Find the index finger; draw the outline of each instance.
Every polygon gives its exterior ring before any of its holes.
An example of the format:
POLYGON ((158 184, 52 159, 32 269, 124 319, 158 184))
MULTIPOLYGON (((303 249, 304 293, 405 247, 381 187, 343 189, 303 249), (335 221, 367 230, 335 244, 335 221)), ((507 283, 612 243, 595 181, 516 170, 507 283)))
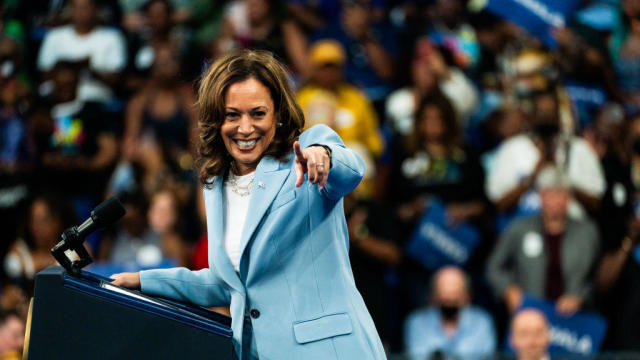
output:
POLYGON ((303 152, 302 154, 300 143, 297 141, 295 141, 293 145, 294 154, 299 161, 301 161, 304 159, 305 159, 303 152))

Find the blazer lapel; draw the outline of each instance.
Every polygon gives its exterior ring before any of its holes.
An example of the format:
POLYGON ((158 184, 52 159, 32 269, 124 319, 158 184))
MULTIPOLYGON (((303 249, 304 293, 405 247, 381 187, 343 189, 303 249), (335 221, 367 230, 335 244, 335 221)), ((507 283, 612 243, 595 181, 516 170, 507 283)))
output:
POLYGON ((223 207, 223 180, 221 176, 216 177, 211 189, 205 190, 205 204, 207 216, 208 232, 210 251, 211 253, 209 258, 214 260, 208 265, 221 276, 228 284, 241 291, 243 286, 228 257, 224 248, 223 227, 224 210, 223 207))
POLYGON ((281 188, 283 183, 290 172, 290 168, 280 169, 280 162, 271 156, 267 156, 262 159, 256 170, 248 211, 243 230, 241 240, 241 260, 246 247, 268 208, 281 188))

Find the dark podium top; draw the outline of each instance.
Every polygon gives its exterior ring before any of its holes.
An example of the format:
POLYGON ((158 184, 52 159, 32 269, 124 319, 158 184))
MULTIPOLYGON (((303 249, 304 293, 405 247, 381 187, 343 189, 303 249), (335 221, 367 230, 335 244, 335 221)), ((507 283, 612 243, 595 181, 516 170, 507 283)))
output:
POLYGON ((197 306, 173 301, 110 285, 108 279, 88 272, 82 272, 80 277, 69 276, 62 267, 49 267, 36 276, 34 298, 30 316, 31 322, 28 331, 28 359, 217 359, 224 360, 232 358, 230 318, 197 306))

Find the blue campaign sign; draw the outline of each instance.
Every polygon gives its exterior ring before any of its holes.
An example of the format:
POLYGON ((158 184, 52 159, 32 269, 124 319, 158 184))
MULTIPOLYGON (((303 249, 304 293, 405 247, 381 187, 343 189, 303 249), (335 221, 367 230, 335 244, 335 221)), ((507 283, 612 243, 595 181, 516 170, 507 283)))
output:
POLYGON ((487 7, 488 10, 520 26, 541 40, 549 47, 555 47, 556 43, 552 35, 553 28, 563 27, 567 24, 574 12, 580 4, 580 0, 489 0, 487 7))
MULTIPOLYGON (((529 297, 525 297, 522 304, 519 309, 534 308, 539 310, 544 313, 551 327, 551 343, 549 349, 550 356, 570 355, 587 356, 597 353, 601 345, 604 338, 607 326, 606 320, 601 316, 594 313, 583 312, 579 312, 569 317, 562 316, 556 312, 554 303, 547 301, 540 300, 529 297)), ((509 351, 513 351, 508 341, 509 351)))
POLYGON ((583 128, 592 122, 595 115, 598 111, 607 101, 607 96, 604 88, 597 86, 593 86, 574 81, 566 81, 564 85, 567 92, 574 105, 578 116, 578 120, 580 128, 583 128))
POLYGON ((464 266, 480 240, 480 234, 472 225, 465 223, 455 226, 451 225, 447 217, 446 208, 440 201, 432 200, 419 222, 407 245, 406 251, 413 258, 428 269, 435 270, 443 266, 450 265, 464 266))

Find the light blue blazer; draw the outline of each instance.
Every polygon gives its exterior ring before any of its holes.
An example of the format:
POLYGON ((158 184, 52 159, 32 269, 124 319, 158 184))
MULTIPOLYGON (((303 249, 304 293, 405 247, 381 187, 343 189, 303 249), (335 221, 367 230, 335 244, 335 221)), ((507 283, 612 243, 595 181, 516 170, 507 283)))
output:
POLYGON ((209 269, 193 271, 183 268, 144 271, 140 272, 141 286, 143 292, 191 302, 204 306, 230 306, 235 350, 240 359, 253 358, 248 352, 257 353, 260 359, 274 360, 289 359, 386 359, 377 331, 360 294, 356 288, 348 256, 349 243, 342 198, 358 185, 365 171, 364 163, 359 156, 346 147, 337 134, 327 126, 318 125, 302 133, 299 139, 302 149, 316 143, 328 146, 332 154, 332 165, 325 188, 321 191, 307 181, 297 189, 293 152, 285 163, 268 156, 262 159, 256 169, 248 213, 242 235, 242 252, 239 275, 235 271, 226 254, 223 243, 223 223, 222 178, 216 177, 212 187, 204 190, 209 244, 209 269), (242 338, 245 314, 257 309, 259 317, 251 319, 252 333, 251 350, 242 338))

